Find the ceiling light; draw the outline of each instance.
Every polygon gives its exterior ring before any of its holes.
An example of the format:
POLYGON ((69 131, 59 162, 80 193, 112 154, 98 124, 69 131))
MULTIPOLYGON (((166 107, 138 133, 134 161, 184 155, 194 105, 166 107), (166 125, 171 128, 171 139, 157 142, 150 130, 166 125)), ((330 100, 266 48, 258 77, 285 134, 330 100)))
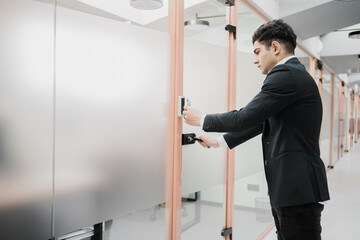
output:
POLYGON ((349 33, 348 36, 349 38, 356 39, 360 39, 360 31, 358 30, 359 31, 354 31, 349 33))
POLYGON ((185 28, 191 30, 203 30, 208 28, 209 26, 209 22, 204 20, 192 19, 194 20, 189 20, 184 23, 185 28))
POLYGON ((196 13, 195 19, 189 20, 184 22, 184 26, 186 29, 193 30, 203 30, 208 28, 210 24, 209 23, 209 22, 205 20, 201 20, 199 19, 197 14, 196 13))
POLYGON ((163 6, 163 1, 161 0, 130 0, 130 5, 135 8, 141 10, 152 10, 160 8, 163 6))

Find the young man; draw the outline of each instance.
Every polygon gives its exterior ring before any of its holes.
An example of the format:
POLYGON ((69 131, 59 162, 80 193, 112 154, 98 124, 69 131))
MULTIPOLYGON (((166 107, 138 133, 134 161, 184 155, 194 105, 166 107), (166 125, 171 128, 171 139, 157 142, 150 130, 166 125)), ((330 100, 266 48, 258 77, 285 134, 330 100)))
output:
POLYGON ((276 226, 279 240, 321 240, 321 213, 324 207, 321 202, 329 200, 329 196, 325 168, 320 156, 320 152, 318 143, 322 118, 322 104, 318 89, 313 79, 294 55, 294 50, 296 46, 296 36, 291 27, 281 20, 274 20, 259 27, 253 35, 255 62, 262 73, 266 75, 261 91, 243 108, 222 114, 210 114, 204 115, 199 111, 190 107, 185 107, 184 115, 185 123, 195 126, 201 126, 205 132, 227 132, 223 136, 217 139, 206 136, 199 137, 204 141, 201 145, 215 147, 226 146, 231 149, 257 135, 262 133, 262 140, 264 165, 272 211, 276 226))

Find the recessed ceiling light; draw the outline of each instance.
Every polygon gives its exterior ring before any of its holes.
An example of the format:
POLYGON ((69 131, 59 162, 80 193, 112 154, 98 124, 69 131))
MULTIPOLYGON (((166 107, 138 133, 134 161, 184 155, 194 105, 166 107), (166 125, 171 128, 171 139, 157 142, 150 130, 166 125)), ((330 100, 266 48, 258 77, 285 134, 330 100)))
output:
POLYGON ((135 8, 141 10, 152 10, 160 8, 163 6, 163 1, 161 0, 130 0, 130 5, 135 8))

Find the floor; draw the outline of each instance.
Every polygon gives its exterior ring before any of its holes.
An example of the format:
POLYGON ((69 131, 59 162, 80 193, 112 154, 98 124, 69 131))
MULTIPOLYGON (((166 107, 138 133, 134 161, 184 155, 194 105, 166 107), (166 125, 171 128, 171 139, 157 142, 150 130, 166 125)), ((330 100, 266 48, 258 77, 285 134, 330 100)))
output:
MULTIPOLYGON (((333 169, 328 172, 328 178, 331 200, 326 203, 322 218, 323 233, 322 240, 360 240, 360 144, 358 143, 336 163, 333 169)), ((142 211, 138 213, 131 214, 120 219, 115 220, 106 223, 106 230, 104 236, 104 240, 132 240, 136 239, 153 240, 160 240, 165 239, 165 209, 159 206, 156 206, 142 211)), ((223 218, 223 213, 222 206, 204 201, 191 202, 184 203, 182 209, 182 227, 181 240, 195 240, 199 239, 214 240, 219 240, 223 239, 220 235, 223 218)), ((260 212, 253 209, 241 208, 237 207, 234 211, 234 224, 235 222, 233 240, 258 240, 258 236, 272 223, 272 218, 269 212, 260 212)), ((263 239, 266 240, 277 240, 274 227, 263 239)))
MULTIPOLYGON (((322 225, 323 229, 322 236, 323 240, 360 240, 360 143, 356 143, 349 152, 344 154, 342 158, 337 162, 333 169, 328 172, 328 181, 331 199, 326 204, 322 216, 322 225)), ((275 228, 263 240, 276 240, 275 228)))

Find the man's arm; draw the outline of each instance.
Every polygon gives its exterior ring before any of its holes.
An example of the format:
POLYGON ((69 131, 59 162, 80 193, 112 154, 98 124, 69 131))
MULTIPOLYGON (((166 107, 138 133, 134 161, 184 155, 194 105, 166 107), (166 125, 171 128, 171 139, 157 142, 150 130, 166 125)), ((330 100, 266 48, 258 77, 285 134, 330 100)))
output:
POLYGON ((297 100, 297 94, 296 79, 290 69, 284 65, 280 65, 273 69, 267 77, 261 90, 252 100, 248 105, 238 111, 236 110, 230 112, 219 114, 207 114, 204 121, 203 130, 207 132, 230 132, 232 133, 241 132, 258 125, 262 123, 271 116, 282 110, 297 100))
POLYGON ((228 133, 216 138, 205 135, 204 135, 197 137, 203 141, 198 143, 204 147, 208 147, 209 146, 214 148, 223 147, 228 147, 232 149, 240 144, 245 142, 250 139, 262 133, 263 129, 263 123, 258 125, 244 131, 235 133, 228 133))
POLYGON ((260 134, 262 133, 263 129, 263 124, 259 124, 259 125, 253 127, 241 132, 233 133, 228 133, 224 135, 223 136, 229 148, 232 149, 237 146, 260 134))

